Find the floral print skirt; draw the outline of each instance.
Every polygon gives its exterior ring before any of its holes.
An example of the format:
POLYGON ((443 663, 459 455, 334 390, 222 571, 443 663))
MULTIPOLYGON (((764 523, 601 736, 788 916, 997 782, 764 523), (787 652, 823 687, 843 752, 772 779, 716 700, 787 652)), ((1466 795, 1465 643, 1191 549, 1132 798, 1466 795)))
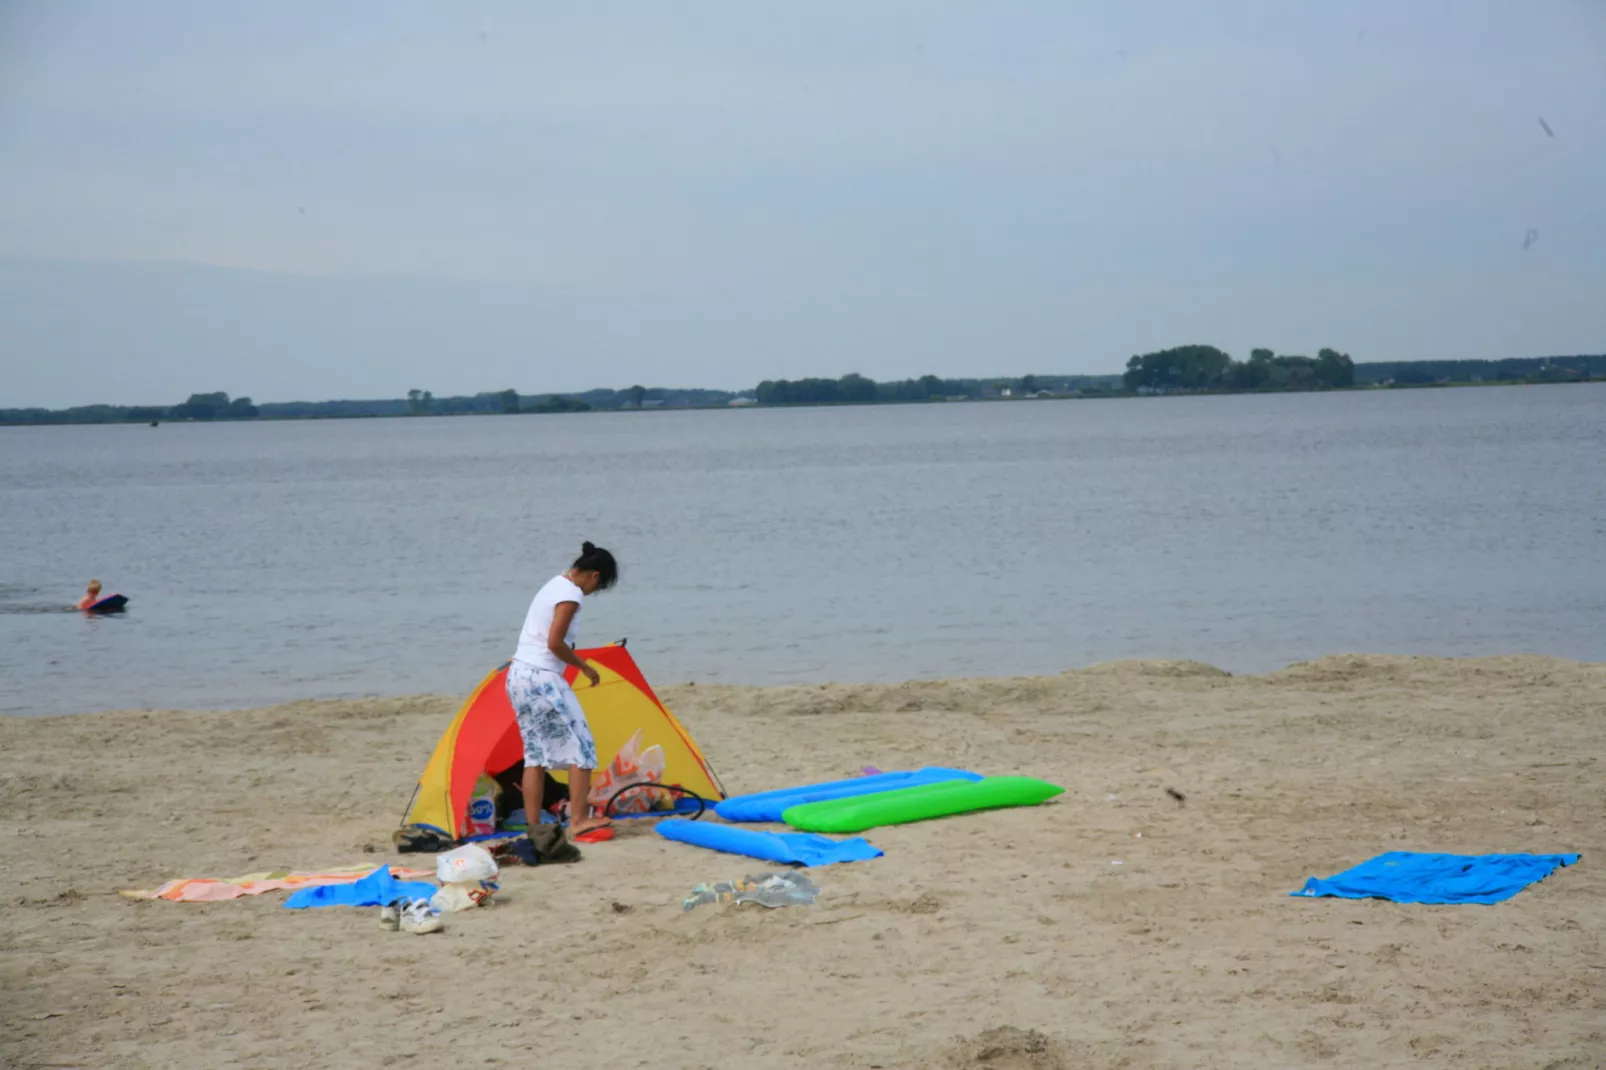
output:
POLYGON ((596 746, 578 700, 568 683, 556 673, 514 659, 507 672, 506 687, 523 743, 525 767, 595 769, 598 765, 596 746))

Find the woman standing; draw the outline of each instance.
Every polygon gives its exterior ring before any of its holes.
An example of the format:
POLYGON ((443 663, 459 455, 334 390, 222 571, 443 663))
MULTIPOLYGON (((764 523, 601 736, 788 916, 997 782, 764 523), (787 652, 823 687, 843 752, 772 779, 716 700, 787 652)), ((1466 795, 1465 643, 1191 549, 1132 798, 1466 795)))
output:
POLYGON ((577 835, 612 823, 605 817, 591 817, 588 799, 592 773, 598 766, 597 748, 576 696, 564 678, 565 666, 573 666, 594 686, 599 681, 596 670, 576 655, 576 622, 585 597, 615 585, 619 572, 612 553, 585 541, 581 553, 568 570, 544 584, 531 603, 505 683, 524 747, 523 791, 527 817, 532 831, 539 821, 547 768, 566 768, 570 795, 570 832, 577 835))

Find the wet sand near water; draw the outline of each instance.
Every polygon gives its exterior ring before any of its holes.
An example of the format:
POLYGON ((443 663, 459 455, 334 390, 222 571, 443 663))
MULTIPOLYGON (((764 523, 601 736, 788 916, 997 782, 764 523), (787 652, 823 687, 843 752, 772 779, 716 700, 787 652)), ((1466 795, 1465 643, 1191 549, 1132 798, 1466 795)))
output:
POLYGON ((661 695, 697 737, 733 793, 933 763, 1039 776, 1069 789, 1051 804, 872 831, 884 859, 809 870, 823 894, 813 907, 679 910, 694 884, 765 870, 765 864, 663 841, 642 821, 572 865, 506 870, 496 906, 449 917, 442 935, 386 932, 370 910, 284 911, 282 893, 209 905, 132 901, 116 894, 173 878, 401 861, 389 838, 457 697, 305 702, 251 711, 106 713, 0 722, 0 1065, 103 1067, 510 1066, 956 1068, 1593 1067, 1606 1065, 1606 666, 1521 657, 1468 660, 1339 656, 1256 677, 1232 677, 1194 663, 1124 662, 1047 678, 924 682, 892 686, 676 687, 661 695), (1583 860, 1501 905, 1449 907, 1288 898, 1302 883, 1388 850, 1582 852, 1583 860))

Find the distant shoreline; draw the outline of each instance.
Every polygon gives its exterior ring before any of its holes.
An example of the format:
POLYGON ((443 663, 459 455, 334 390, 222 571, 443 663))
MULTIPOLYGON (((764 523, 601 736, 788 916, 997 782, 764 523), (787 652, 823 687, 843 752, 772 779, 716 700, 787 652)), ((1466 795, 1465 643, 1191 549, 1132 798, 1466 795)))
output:
POLYGON ((33 427, 66 426, 308 422, 351 420, 422 419, 498 416, 574 416, 602 413, 774 410, 817 408, 897 408, 928 405, 997 404, 1043 402, 1192 397, 1339 394, 1448 389, 1570 385, 1606 382, 1606 375, 1585 378, 1373 384, 1312 390, 1262 390, 1204 389, 1164 391, 1099 391, 1020 397, 977 397, 910 400, 812 402, 734 405, 727 402, 656 406, 642 409, 621 408, 609 409, 588 408, 565 411, 528 410, 516 412, 392 412, 279 414, 205 419, 178 417, 94 417, 21 420, 0 418, 0 427, 33 427))

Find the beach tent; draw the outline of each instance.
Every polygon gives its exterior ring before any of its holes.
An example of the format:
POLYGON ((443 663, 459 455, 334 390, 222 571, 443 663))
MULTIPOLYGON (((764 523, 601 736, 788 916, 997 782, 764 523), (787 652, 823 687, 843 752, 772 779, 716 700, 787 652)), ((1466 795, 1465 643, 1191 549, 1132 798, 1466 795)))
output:
MULTIPOLYGON (((600 675, 596 686, 582 684, 575 689, 595 740, 601 765, 605 768, 638 729, 642 731, 641 749, 659 744, 665 756, 664 784, 682 787, 708 800, 722 800, 726 795, 711 767, 688 731, 659 700, 622 643, 577 651, 600 675)), ((486 676, 457 712, 430 757, 414 795, 405 823, 433 826, 458 839, 464 832, 467 809, 475 783, 482 773, 496 776, 522 761, 523 749, 505 686, 507 663, 486 676)), ((572 667, 565 674, 572 686, 578 674, 572 667)), ((562 772, 553 769, 553 775, 564 780, 562 772)))

